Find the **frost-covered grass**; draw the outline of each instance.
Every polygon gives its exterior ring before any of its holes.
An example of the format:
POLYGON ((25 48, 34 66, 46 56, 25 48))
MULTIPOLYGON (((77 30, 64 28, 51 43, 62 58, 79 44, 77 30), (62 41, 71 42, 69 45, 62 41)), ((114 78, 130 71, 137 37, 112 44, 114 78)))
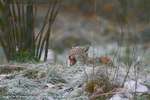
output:
MULTIPOLYGON (((105 96, 97 96, 97 92, 99 91, 101 94, 109 92, 113 90, 113 88, 119 88, 114 85, 112 85, 113 81, 111 81, 111 77, 108 76, 111 72, 113 76, 113 74, 111 71, 116 68, 107 67, 111 69, 108 70, 109 73, 106 73, 105 69, 106 67, 105 65, 95 66, 94 71, 95 75, 93 79, 93 67, 91 66, 87 66, 77 65, 69 67, 65 65, 61 65, 57 64, 56 65, 46 64, 26 64, 23 66, 27 68, 21 72, 15 72, 16 74, 12 77, 14 78, 3 78, 0 82, 0 86, 3 87, 7 87, 6 91, 0 91, 1 93, 1 98, 7 97, 8 95, 8 100, 42 100, 42 99, 47 100, 89 100, 89 98, 95 96, 101 100, 106 100, 103 98, 109 98, 114 94, 112 94, 105 96), (90 83, 90 81, 94 81, 94 85, 90 83), (45 73, 44 74, 44 75, 41 74, 45 73)), ((118 76, 119 74, 118 79, 122 78, 124 75, 121 74, 126 74, 119 71, 118 76)), ((7 99, 0 99, 1 100, 7 100, 7 99)), ((2 89, 0 90, 4 90, 6 89, 2 89)), ((121 70, 123 69, 118 69, 121 70)))
POLYGON ((8 95, 7 94, 7 87, 0 87, 0 96, 8 95))
MULTIPOLYGON (((81 65, 77 64, 73 66, 68 67, 67 65, 63 64, 54 64, 42 63, 34 64, 30 63, 22 64, 14 63, 14 65, 12 66, 21 66, 23 67, 1 67, 0 74, 0 100, 89 100, 89 98, 94 98, 94 100, 105 100, 106 98, 111 100, 110 98, 114 96, 116 92, 123 92, 122 88, 124 88, 122 85, 124 81, 128 81, 133 80, 134 82, 138 82, 138 84, 143 85, 149 88, 150 90, 150 74, 147 66, 149 66, 144 63, 143 64, 143 59, 140 59, 140 63, 136 64, 137 59, 138 55, 138 52, 135 53, 135 56, 130 56, 135 52, 131 51, 126 51, 126 48, 120 48, 121 51, 114 51, 119 49, 117 49, 108 51, 105 55, 111 58, 113 62, 113 65, 108 65, 102 64, 96 65, 81 65), (128 68, 130 67, 129 72, 127 76, 128 68), (130 65, 129 67, 129 63, 133 63, 130 65), (129 62, 129 59, 133 59, 131 60, 129 62), (121 87, 121 90, 117 90, 120 89, 121 87)), ((147 94, 139 95, 137 92, 137 100, 150 100, 144 98, 149 98, 149 93, 147 94)), ((129 96, 132 95, 133 97, 134 92, 132 93, 126 91, 126 92, 121 95, 129 96)), ((91 56, 93 51, 91 49, 91 56)), ((100 56, 103 55, 102 53, 100 56)))
MULTIPOLYGON (((71 90, 68 89, 71 88, 71 84, 68 83, 69 79, 68 80, 64 78, 66 76, 63 76, 68 74, 68 79, 69 77, 71 78, 73 74, 70 76, 72 69, 70 68, 65 68, 69 70, 64 70, 64 68, 65 66, 59 65, 48 65, 42 66, 41 64, 37 65, 31 64, 27 64, 26 66, 25 64, 26 69, 21 72, 15 72, 15 74, 13 78, 8 78, 8 76, 4 78, 0 81, 0 86, 5 87, 5 86, 7 87, 7 91, 0 91, 3 98, 1 97, 2 100, 4 99, 5 100, 4 97, 8 96, 8 99, 11 100, 42 100, 44 97, 44 100, 49 100, 48 98, 54 98, 50 100, 58 100, 62 99, 66 100, 67 97, 63 95, 71 90), (47 85, 50 84, 54 86, 52 87, 48 87, 51 85, 47 85)), ((4 90, 3 87, 2 90, 4 90)), ((70 83, 72 82, 71 80, 70 83)))
POLYGON ((48 67, 47 72, 47 82, 50 83, 54 84, 61 83, 66 83, 66 81, 62 76, 60 72, 58 71, 57 66, 52 66, 54 67, 48 67))
POLYGON ((39 79, 45 77, 46 77, 46 72, 43 72, 37 69, 28 69, 23 72, 23 76, 28 78, 29 79, 39 79))

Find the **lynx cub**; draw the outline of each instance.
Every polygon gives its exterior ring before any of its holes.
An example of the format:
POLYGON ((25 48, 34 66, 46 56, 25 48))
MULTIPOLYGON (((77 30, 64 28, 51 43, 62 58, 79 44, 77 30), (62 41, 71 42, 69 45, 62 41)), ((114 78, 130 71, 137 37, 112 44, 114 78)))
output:
POLYGON ((87 64, 85 65, 94 64, 111 64, 112 62, 110 58, 106 56, 97 57, 93 58, 94 57, 88 57, 88 53, 89 47, 71 47, 73 48, 69 51, 68 58, 68 66, 70 66, 74 65, 78 62, 81 64, 87 64))

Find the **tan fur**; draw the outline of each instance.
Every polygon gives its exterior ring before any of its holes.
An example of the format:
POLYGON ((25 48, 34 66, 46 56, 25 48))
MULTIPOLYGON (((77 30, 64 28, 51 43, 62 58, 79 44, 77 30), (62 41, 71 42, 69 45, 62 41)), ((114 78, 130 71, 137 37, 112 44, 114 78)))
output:
POLYGON ((69 51, 68 58, 70 56, 75 58, 78 62, 85 64, 86 60, 88 57, 88 51, 89 47, 71 47, 73 48, 69 51))

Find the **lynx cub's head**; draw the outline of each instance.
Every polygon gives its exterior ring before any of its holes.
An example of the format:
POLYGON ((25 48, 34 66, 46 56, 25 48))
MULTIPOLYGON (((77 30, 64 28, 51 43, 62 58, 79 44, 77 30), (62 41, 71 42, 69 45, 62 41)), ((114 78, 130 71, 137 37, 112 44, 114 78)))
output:
POLYGON ((84 47, 76 46, 78 47, 73 47, 69 50, 68 59, 68 65, 70 66, 74 65, 78 62, 85 64, 86 58, 88 58, 88 53, 89 47, 84 47))

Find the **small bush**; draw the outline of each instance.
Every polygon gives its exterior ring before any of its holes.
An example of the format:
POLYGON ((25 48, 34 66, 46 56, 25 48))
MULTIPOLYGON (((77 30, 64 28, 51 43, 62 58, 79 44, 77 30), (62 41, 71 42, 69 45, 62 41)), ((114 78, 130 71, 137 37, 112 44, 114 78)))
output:
POLYGON ((109 92, 114 90, 116 87, 115 85, 112 85, 107 77, 102 77, 92 80, 88 81, 85 86, 85 91, 90 94, 90 100, 105 100, 110 96, 112 95, 99 95, 105 93, 109 93, 109 92))
POLYGON ((44 24, 40 27, 40 31, 38 32, 36 32, 34 31, 36 27, 33 23, 39 21, 37 20, 35 15, 38 13, 34 11, 34 6, 36 5, 37 7, 37 3, 36 3, 31 0, 30 0, 26 2, 29 2, 24 5, 22 5, 23 1, 20 1, 20 3, 17 3, 17 1, 15 0, 12 2, 8 0, 0 0, 0 33, 1 31, 0 38, 0 43, 4 51, 6 57, 8 61, 27 62, 25 61, 36 60, 40 60, 41 56, 42 51, 43 52, 45 53, 44 58, 45 62, 47 60, 47 56, 50 36, 51 36, 51 27, 55 20, 59 10, 61 0, 51 0, 46 3, 49 5, 47 10, 45 14, 44 20, 42 23, 44 24))
POLYGON ((96 85, 96 81, 92 80, 88 82, 87 82, 85 87, 85 91, 91 94, 92 92, 93 94, 95 90, 94 90, 97 84, 96 85))
POLYGON ((31 53, 26 51, 24 51, 16 53, 12 59, 14 60, 12 61, 21 62, 30 62, 28 61, 35 62, 39 62, 39 59, 38 59, 33 56, 35 55, 31 53))

